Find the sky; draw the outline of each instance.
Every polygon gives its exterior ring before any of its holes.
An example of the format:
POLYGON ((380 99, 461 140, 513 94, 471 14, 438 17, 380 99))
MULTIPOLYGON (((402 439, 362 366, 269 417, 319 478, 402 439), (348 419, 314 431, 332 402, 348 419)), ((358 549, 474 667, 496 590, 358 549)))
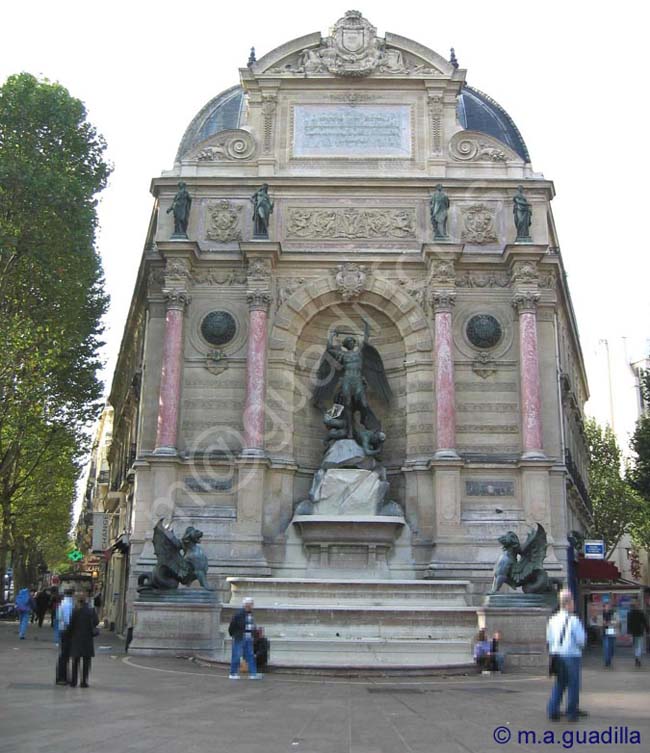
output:
MULTIPOLYGON (((446 57, 453 46, 469 84, 489 94, 512 116, 527 144, 535 171, 554 181, 557 195, 552 206, 577 318, 592 396, 588 409, 603 421, 620 414, 617 429, 623 438, 634 422, 634 388, 627 362, 648 355, 650 326, 648 230, 644 219, 650 209, 646 185, 650 156, 642 99, 646 92, 648 8, 641 2, 538 1, 388 2, 375 0, 355 5, 383 36, 388 31, 416 40, 446 57), (607 369, 605 340, 609 349, 611 367, 607 369)), ((288 40, 319 30, 324 36, 351 5, 332 1, 324 5, 291 1, 231 3, 201 0, 59 1, 24 0, 3 5, 0 50, 0 82, 22 70, 60 83, 87 105, 89 119, 106 139, 114 172, 99 204, 100 231, 98 242, 112 304, 106 321, 105 380, 110 384, 153 203, 149 190, 151 179, 172 167, 178 143, 191 119, 214 95, 238 82, 238 68, 245 66, 252 44, 259 57, 288 40)))

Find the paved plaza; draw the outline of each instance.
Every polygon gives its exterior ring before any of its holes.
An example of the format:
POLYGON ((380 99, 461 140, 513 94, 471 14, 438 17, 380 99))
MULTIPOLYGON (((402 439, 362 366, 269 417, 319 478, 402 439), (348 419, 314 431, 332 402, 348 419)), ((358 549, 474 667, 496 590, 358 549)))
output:
POLYGON ((580 724, 548 723, 543 712, 550 685, 547 677, 516 674, 492 676, 394 678, 381 677, 349 679, 269 673, 261 682, 229 681, 226 669, 203 667, 185 659, 126 657, 119 642, 104 633, 98 638, 90 689, 58 687, 54 684, 55 651, 50 628, 30 626, 27 639, 19 642, 16 623, 0 623, 0 750, 18 753, 71 753, 96 750, 127 751, 245 753, 492 753, 499 751, 587 750, 579 735, 599 735, 602 741, 589 749, 607 751, 648 750, 650 738, 650 659, 641 670, 635 670, 629 653, 619 655, 611 672, 601 668, 598 656, 586 657, 581 704, 591 714, 580 724), (641 737, 640 745, 631 742, 635 730, 641 737), (499 745, 495 740, 509 737, 511 742, 499 745), (556 742, 542 741, 552 732, 556 742))

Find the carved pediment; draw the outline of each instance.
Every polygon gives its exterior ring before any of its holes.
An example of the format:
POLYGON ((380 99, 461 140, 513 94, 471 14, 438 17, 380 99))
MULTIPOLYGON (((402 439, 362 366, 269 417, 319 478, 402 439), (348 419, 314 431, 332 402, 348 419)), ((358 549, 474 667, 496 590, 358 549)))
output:
POLYGON ((440 77, 451 77, 454 72, 449 63, 432 51, 396 35, 387 34, 385 38, 378 37, 375 28, 357 11, 348 11, 334 26, 330 36, 323 38, 319 35, 310 35, 283 46, 265 56, 252 67, 254 74, 316 76, 362 77, 371 75, 390 76, 418 75, 440 77))
POLYGON ((250 132, 242 129, 221 130, 196 146, 188 156, 187 159, 200 162, 214 162, 248 160, 255 156, 257 149, 256 141, 250 132))
POLYGON ((481 132, 464 130, 455 134, 449 142, 449 154, 454 161, 469 162, 483 162, 502 163, 514 161, 522 163, 521 157, 515 152, 502 142, 481 132))

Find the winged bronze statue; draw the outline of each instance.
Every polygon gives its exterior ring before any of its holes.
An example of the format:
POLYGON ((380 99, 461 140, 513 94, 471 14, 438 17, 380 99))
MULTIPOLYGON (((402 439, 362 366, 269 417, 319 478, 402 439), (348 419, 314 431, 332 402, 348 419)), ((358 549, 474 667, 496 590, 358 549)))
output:
POLYGON ((552 584, 543 566, 547 547, 547 538, 545 528, 537 523, 535 528, 529 532, 526 541, 522 547, 516 533, 509 531, 498 539, 503 548, 502 552, 495 566, 493 584, 489 594, 496 594, 504 583, 514 588, 521 587, 524 593, 542 593, 552 590, 552 584))
POLYGON ((138 591, 176 589, 181 584, 188 586, 196 579, 205 590, 215 590, 208 586, 207 579, 208 559, 199 543, 203 535, 201 531, 189 525, 180 541, 172 529, 164 525, 162 517, 153 529, 153 546, 157 561, 151 574, 141 574, 138 579, 138 591))
POLYGON ((320 409, 325 408, 336 395, 336 402, 344 407, 340 418, 345 420, 345 435, 349 440, 355 437, 355 417, 358 412, 361 425, 367 430, 377 432, 381 430, 380 422, 370 407, 367 392, 370 387, 384 404, 388 404, 392 397, 392 391, 388 383, 380 353, 368 342, 371 328, 364 318, 364 331, 361 343, 351 334, 334 329, 330 332, 326 350, 322 357, 317 371, 316 382, 312 395, 313 404, 320 409))

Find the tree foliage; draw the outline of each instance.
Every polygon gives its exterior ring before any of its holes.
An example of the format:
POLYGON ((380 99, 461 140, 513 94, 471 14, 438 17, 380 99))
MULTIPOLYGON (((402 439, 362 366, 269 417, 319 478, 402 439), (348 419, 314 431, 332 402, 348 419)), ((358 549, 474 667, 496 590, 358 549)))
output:
POLYGON ((594 522, 589 534, 604 539, 607 551, 607 558, 611 555, 622 537, 626 534, 634 535, 639 532, 643 525, 644 500, 622 475, 622 456, 614 434, 609 425, 603 428, 594 419, 586 419, 585 428, 590 456, 590 468, 589 472, 590 494, 593 505, 594 522))
MULTIPOLYGON (((644 412, 638 420, 630 444, 634 457, 628 472, 628 480, 635 490, 640 494, 644 501, 644 510, 637 525, 632 534, 633 543, 639 548, 650 550, 650 413, 644 412)), ((645 370, 641 375, 641 391, 645 407, 650 405, 650 371, 645 370)))
POLYGON ((111 170, 104 160, 105 142, 87 121, 85 107, 64 88, 24 73, 10 77, 0 89, 0 347, 2 351, 0 373, 0 575, 4 573, 8 552, 12 553, 17 574, 32 560, 58 557, 68 529, 79 458, 85 447, 84 429, 96 415, 102 386, 97 378, 102 317, 107 307, 101 263, 95 249, 96 194, 104 188, 111 170))

